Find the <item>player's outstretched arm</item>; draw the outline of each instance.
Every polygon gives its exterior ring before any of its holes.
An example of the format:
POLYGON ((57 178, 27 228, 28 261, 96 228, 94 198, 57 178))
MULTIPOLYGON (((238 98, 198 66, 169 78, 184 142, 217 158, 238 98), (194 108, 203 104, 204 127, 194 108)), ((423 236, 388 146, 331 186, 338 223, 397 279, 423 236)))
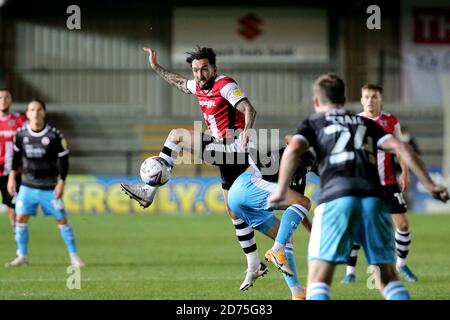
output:
POLYGON ((182 76, 175 73, 169 71, 158 65, 157 60, 156 53, 153 49, 144 47, 143 50, 148 53, 150 66, 157 74, 167 82, 175 87, 181 91, 185 93, 191 93, 187 87, 187 79, 182 76))
POLYGON ((392 136, 384 141, 380 147, 387 151, 396 152, 400 158, 414 173, 424 186, 433 196, 435 198, 445 203, 449 199, 449 195, 448 191, 446 187, 440 185, 436 185, 430 176, 423 162, 417 155, 412 148, 412 147, 407 144, 402 142, 396 138, 392 136))

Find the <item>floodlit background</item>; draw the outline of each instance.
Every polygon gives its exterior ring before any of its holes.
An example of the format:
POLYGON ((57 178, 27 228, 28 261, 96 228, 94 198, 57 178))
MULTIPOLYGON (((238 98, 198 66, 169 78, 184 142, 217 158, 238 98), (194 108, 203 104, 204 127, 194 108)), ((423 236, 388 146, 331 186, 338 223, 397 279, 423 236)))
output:
MULTIPOLYGON (((175 127, 193 128, 194 120, 203 121, 196 98, 180 92, 163 81, 148 67, 148 58, 141 47, 148 46, 157 50, 159 65, 190 78, 190 67, 185 61, 185 53, 197 44, 216 49, 219 72, 233 77, 241 86, 258 112, 256 126, 261 129, 258 141, 261 149, 267 149, 279 142, 312 112, 311 84, 318 75, 332 70, 346 80, 348 109, 360 111, 360 87, 369 81, 383 86, 386 111, 394 113, 416 139, 423 159, 437 181, 450 185, 443 172, 450 169, 450 6, 448 0, 354 1, 278 1, 256 6, 248 0, 219 2, 215 1, 41 1, 3 0, 0 4, 0 87, 9 87, 14 99, 13 111, 24 112, 29 99, 37 97, 47 102, 49 123, 60 128, 67 138, 71 152, 70 169, 64 200, 79 241, 80 254, 87 263, 81 291, 68 291, 65 286, 66 255, 53 224, 43 218, 31 222, 30 267, 26 270, 8 270, 0 276, 2 288, 0 298, 44 298, 257 299, 289 299, 290 295, 275 269, 245 297, 237 291, 246 265, 224 207, 217 168, 199 164, 184 164, 176 167, 170 183, 159 190, 155 202, 149 209, 143 210, 120 191, 119 182, 139 182, 138 169, 143 159, 159 153, 169 131, 175 127), (75 11, 66 11, 71 4, 80 8, 80 29, 69 30, 75 11), (368 29, 374 22, 370 5, 378 5, 381 29, 368 29)), ((417 284, 407 284, 413 296, 424 299, 448 299, 448 269, 450 253, 445 248, 449 215, 411 215, 413 241, 410 260, 420 279, 417 284)), ((407 198, 414 213, 450 213, 450 207, 431 199, 414 180, 407 198)), ((338 299, 378 299, 381 295, 365 288, 366 266, 360 262, 357 276, 362 282, 352 289, 336 286, 333 292, 338 299)), ((15 249, 7 218, 0 217, 0 260, 10 260, 15 249)), ((306 232, 300 231, 297 240, 299 251, 298 258, 303 284, 305 275, 306 232)), ((318 177, 308 177, 307 196, 317 199, 318 177)), ((260 251, 269 246, 269 241, 261 240, 260 251)))

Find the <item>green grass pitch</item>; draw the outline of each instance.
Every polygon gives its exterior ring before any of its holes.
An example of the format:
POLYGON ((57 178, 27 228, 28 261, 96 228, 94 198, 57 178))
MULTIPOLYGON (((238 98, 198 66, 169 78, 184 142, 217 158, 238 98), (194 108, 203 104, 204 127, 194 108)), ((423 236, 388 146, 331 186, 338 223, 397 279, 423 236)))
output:
MULTIPOLYGON (((269 299, 290 300, 290 294, 280 273, 273 266, 269 266, 269 273, 266 277, 259 279, 248 292, 239 292, 239 286, 244 277, 245 260, 236 239, 230 219, 225 214, 197 216, 165 215, 71 215, 70 219, 74 227, 80 254, 88 266, 81 270, 81 290, 66 288, 68 256, 58 230, 52 219, 40 216, 30 221, 29 267, 7 268, 0 266, 0 299, 188 299, 269 299)), ((405 283, 414 299, 450 299, 450 231, 450 215, 410 215, 413 239, 409 260, 409 264, 419 277, 419 283, 405 283)), ((339 284, 345 273, 344 267, 338 267, 331 293, 333 299, 382 299, 377 290, 369 290, 366 283, 369 276, 366 272, 367 267, 362 252, 360 252, 356 283, 348 285, 339 284)), ((16 247, 6 216, 0 218, 0 261, 2 265, 13 258, 16 247)), ((301 282, 305 285, 307 235, 304 229, 298 229, 295 236, 295 245, 301 282)), ((257 238, 260 258, 272 242, 263 236, 257 233, 257 238)))

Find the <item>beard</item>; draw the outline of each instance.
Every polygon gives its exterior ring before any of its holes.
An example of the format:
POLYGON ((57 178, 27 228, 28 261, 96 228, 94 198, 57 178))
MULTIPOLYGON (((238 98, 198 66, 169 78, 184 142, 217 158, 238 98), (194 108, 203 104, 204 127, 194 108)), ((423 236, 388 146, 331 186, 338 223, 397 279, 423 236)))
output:
POLYGON ((199 86, 202 90, 206 90, 211 89, 213 85, 215 80, 215 76, 213 77, 212 77, 208 80, 204 79, 200 79, 199 83, 198 81, 199 86))

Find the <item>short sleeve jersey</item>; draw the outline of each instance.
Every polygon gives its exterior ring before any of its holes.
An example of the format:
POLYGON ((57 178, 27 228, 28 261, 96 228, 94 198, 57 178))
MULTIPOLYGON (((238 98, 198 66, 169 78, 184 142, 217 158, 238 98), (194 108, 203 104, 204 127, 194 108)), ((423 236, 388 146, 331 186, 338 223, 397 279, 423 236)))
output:
MULTIPOLYGON (((394 155, 388 152, 382 150, 378 150, 378 168, 380 179, 382 185, 388 185, 397 184, 396 176, 394 159, 394 155)), ((384 129, 388 133, 390 133, 399 138, 401 137, 401 131, 399 122, 397 118, 393 115, 389 113, 382 111, 381 115, 373 119, 367 118, 374 121, 384 129)), ((359 115, 364 116, 361 112, 359 115)))
POLYGON ((333 109, 323 113, 315 113, 308 118, 296 129, 295 137, 306 141, 315 151, 318 163, 318 171, 321 178, 321 192, 319 203, 328 202, 344 196, 357 196, 361 197, 372 196, 377 196, 381 194, 377 165, 377 147, 391 136, 373 121, 363 118, 344 109, 333 109))
POLYGON ((9 114, 4 117, 0 117, 0 176, 4 176, 8 175, 12 165, 13 149, 14 142, 13 142, 17 129, 23 126, 26 121, 26 117, 22 114, 15 113, 13 114, 9 114))
POLYGON ((39 132, 33 132, 28 124, 18 130, 15 140, 14 151, 19 153, 22 157, 23 161, 23 166, 22 185, 40 189, 51 189, 55 187, 57 182, 57 178, 59 174, 58 163, 59 158, 65 156, 69 153, 66 142, 61 132, 57 129, 47 125, 39 132))
MULTIPOLYGON (((218 139, 222 139, 229 136, 229 130, 245 129, 245 118, 243 113, 236 109, 236 105, 242 100, 247 98, 245 94, 233 78, 222 75, 218 75, 215 80, 213 87, 209 90, 202 90, 198 85, 194 79, 186 81, 188 90, 198 98, 200 108, 203 114, 206 123, 211 134, 218 139)), ((231 132, 230 136, 234 136, 231 132)))

